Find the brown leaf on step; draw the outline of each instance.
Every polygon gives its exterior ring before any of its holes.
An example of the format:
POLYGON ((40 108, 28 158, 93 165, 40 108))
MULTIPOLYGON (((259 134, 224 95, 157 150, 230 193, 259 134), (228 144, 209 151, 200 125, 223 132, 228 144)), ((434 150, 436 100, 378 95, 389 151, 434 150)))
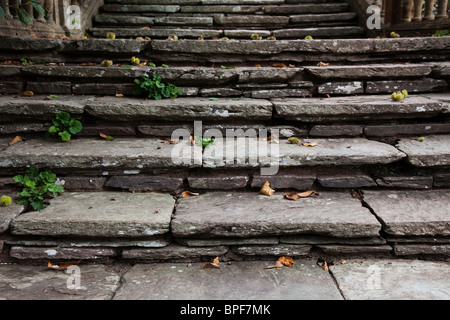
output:
POLYGON ((145 26, 140 29, 144 30, 150 30, 150 27, 146 26, 145 26))
POLYGON ((327 99, 328 98, 330 98, 332 97, 328 94, 326 94, 327 99))
POLYGON ((258 64, 254 67, 261 68, 261 66, 262 65, 258 64))
POLYGON ((21 62, 19 61, 15 61, 9 60, 7 61, 1 62, 0 65, 21 65, 21 62))
POLYGON ((178 144, 179 142, 180 141, 171 140, 167 142, 169 143, 167 144, 178 144))
POLYGON ((283 68, 287 68, 286 64, 282 63, 274 63, 272 66, 278 69, 283 68))
POLYGON ((50 268, 56 270, 65 270, 71 266, 76 265, 77 265, 82 261, 80 260, 76 261, 68 261, 62 262, 56 265, 52 264, 53 263, 48 262, 48 268, 50 268))
POLYGON ((13 140, 8 143, 9 145, 10 146, 18 142, 22 141, 23 138, 20 136, 16 136, 13 140))
POLYGON ((288 67, 291 68, 295 68, 296 66, 291 64, 290 63, 288 67))
POLYGON ((331 64, 329 63, 319 62, 317 66, 328 66, 331 64))
POLYGON ((271 136, 264 138, 263 137, 263 141, 267 141, 279 144, 279 139, 277 135, 272 134, 271 136))
POLYGON ((259 192, 261 194, 268 195, 266 196, 271 196, 275 191, 274 189, 270 188, 270 184, 267 180, 259 192))
POLYGON ((191 145, 195 145, 195 138, 192 136, 190 136, 190 141, 191 145))
POLYGON ((114 137, 101 133, 100 134, 99 133, 100 137, 109 141, 113 141, 114 139, 114 137))
POLYGON ((219 257, 217 257, 212 261, 214 262, 210 262, 203 264, 201 268, 203 269, 204 268, 219 268, 220 270, 219 261, 219 257))
POLYGON ((408 65, 412 63, 409 61, 407 62, 395 62, 394 64, 404 65, 408 65))
POLYGON ((199 196, 199 193, 194 193, 190 191, 185 191, 181 193, 180 198, 186 198, 194 196, 199 196))
POLYGON ((302 144, 303 146, 310 147, 316 147, 318 144, 318 142, 314 142, 310 143, 308 142, 306 142, 302 144))
POLYGON ((27 96, 29 97, 34 96, 34 92, 32 91, 25 91, 20 94, 22 96, 27 96))
POLYGON ((294 262, 292 258, 290 257, 283 256, 279 258, 275 264, 276 265, 265 267, 265 269, 279 268, 283 268, 285 266, 289 267, 293 267, 294 266, 294 262))
POLYGON ((90 62, 87 62, 79 64, 79 66, 94 66, 97 64, 90 62))
POLYGON ((124 97, 124 95, 119 93, 114 96, 120 98, 124 97))
POLYGON ((314 195, 319 196, 319 195, 320 194, 313 190, 309 190, 311 191, 301 192, 303 193, 291 192, 287 193, 283 196, 287 199, 296 201, 297 200, 301 198, 306 198, 314 194, 314 195))
POLYGON ((330 270, 329 269, 327 262, 325 261, 322 266, 322 269, 326 271, 330 270))

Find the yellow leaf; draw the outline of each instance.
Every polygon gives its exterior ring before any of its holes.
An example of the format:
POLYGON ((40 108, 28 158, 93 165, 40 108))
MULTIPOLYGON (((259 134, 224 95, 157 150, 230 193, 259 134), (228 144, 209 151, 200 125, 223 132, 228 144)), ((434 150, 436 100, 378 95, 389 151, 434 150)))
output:
POLYGON ((314 194, 314 195, 319 196, 319 195, 320 194, 313 190, 309 190, 311 191, 301 192, 303 193, 291 192, 287 193, 283 196, 287 199, 296 201, 297 199, 302 198, 306 198, 314 194))
POLYGON ((275 264, 276 265, 265 267, 265 269, 279 268, 283 268, 285 266, 289 267, 293 267, 294 266, 294 262, 292 258, 290 257, 283 256, 279 258, 275 264))
POLYGON ((281 68, 287 68, 287 66, 283 63, 274 63, 272 66, 278 69, 281 68))
POLYGON ((116 97, 120 98, 124 97, 124 95, 119 93, 115 95, 116 97))
POLYGON ((318 142, 314 142, 310 143, 306 142, 302 144, 304 145, 302 146, 311 147, 316 147, 318 144, 318 142))
POLYGON ((266 182, 261 189, 259 193, 262 194, 269 196, 271 196, 275 191, 274 189, 270 188, 270 184, 269 181, 266 181, 266 182))

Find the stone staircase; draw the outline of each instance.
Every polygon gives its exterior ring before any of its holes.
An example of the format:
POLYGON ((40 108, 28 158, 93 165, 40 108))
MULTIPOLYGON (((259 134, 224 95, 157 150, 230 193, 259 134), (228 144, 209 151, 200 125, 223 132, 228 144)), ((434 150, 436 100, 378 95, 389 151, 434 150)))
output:
MULTIPOLYGON (((339 39, 252 41, 246 36, 241 40, 159 40, 147 41, 123 39, 1 39, 0 51, 0 193, 14 196, 20 189, 11 178, 30 167, 49 168, 63 181, 66 192, 38 213, 16 204, 0 208, 0 261, 33 262, 72 260, 103 262, 116 259, 130 261, 209 261, 218 256, 222 260, 275 259, 282 255, 316 258, 329 261, 351 257, 397 257, 449 260, 450 123, 449 116, 450 38, 339 39), (134 80, 155 73, 184 90, 178 99, 153 100, 133 97, 134 80), (67 143, 43 139, 53 117, 63 110, 83 122, 83 131, 67 143), (216 144, 203 148, 190 142, 189 136, 204 136, 210 134, 216 138, 216 144), (284 198, 284 193, 308 191, 319 193, 295 201, 284 198), (391 92, 407 89, 410 95, 399 103, 391 99, 391 92), (276 192, 270 196, 258 193, 267 180, 276 192), (157 65, 129 66, 133 56, 157 65), (228 129, 237 136, 221 143, 218 137, 226 135, 228 129), (106 59, 114 60, 113 67, 101 67, 101 62, 106 59), (99 137, 100 133, 115 136, 114 142, 99 137), (8 146, 15 136, 23 137, 22 141, 8 146), (287 140, 295 136, 302 143, 294 145, 287 140), (183 198, 184 190, 200 194, 183 198), (236 151, 230 159, 225 156, 230 149, 236 151), (185 139, 173 144, 182 135, 185 139)), ((152 21, 169 21, 173 17, 205 17, 185 12, 188 5, 197 10, 218 10, 222 6, 261 7, 282 13, 286 7, 310 6, 304 1, 218 1, 211 5, 206 1, 161 1, 152 7, 176 8, 176 14, 136 14, 152 21)), ((95 20, 104 25, 117 4, 107 0, 103 14, 95 20)), ((138 1, 129 1, 130 10, 147 6, 138 1)))
POLYGON ((95 17, 95 24, 91 31, 94 36, 101 37, 114 30, 117 37, 123 38, 148 37, 154 39, 164 39, 175 36, 185 39, 209 38, 250 39, 252 34, 257 34, 265 39, 273 36, 279 39, 302 39, 308 36, 319 38, 344 38, 361 37, 366 31, 357 25, 357 15, 345 1, 335 0, 271 0, 247 1, 243 0, 217 1, 194 1, 190 0, 182 1, 143 1, 128 0, 124 1, 106 0, 101 13, 95 17))

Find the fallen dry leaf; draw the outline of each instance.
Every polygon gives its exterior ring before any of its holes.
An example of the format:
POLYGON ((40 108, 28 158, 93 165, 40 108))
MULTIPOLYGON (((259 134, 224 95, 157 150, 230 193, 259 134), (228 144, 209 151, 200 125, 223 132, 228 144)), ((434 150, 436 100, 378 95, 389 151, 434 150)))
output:
POLYGON ((270 185, 269 181, 266 181, 266 182, 263 186, 259 192, 261 194, 268 195, 266 196, 271 196, 275 191, 274 189, 270 188, 270 185))
POLYGON ((31 97, 29 96, 34 96, 34 92, 32 91, 25 91, 23 92, 19 95, 23 96, 27 96, 31 97))
POLYGON ((217 257, 212 261, 214 262, 210 262, 203 264, 201 268, 203 269, 204 268, 219 268, 220 270, 219 261, 219 257, 217 257))
POLYGON ((22 141, 23 138, 20 136, 16 136, 13 140, 8 143, 9 145, 10 146, 18 142, 22 141))
POLYGON ((294 262, 292 258, 290 257, 283 256, 279 258, 275 264, 276 265, 265 267, 265 269, 279 268, 283 268, 285 266, 289 267, 293 267, 294 266, 294 262))
POLYGON ((313 190, 309 190, 311 191, 301 192, 303 193, 291 192, 287 193, 283 196, 287 199, 296 201, 297 199, 302 198, 306 198, 314 194, 314 195, 319 196, 319 193, 313 190))
POLYGON ((322 269, 326 271, 328 271, 329 270, 327 262, 325 261, 322 266, 322 269))
POLYGON ((198 193, 194 193, 190 191, 185 191, 181 193, 180 198, 186 198, 194 196, 198 196, 200 194, 198 193))
POLYGON ((329 63, 320 62, 319 61, 318 66, 328 66, 331 64, 329 63))
POLYGON ((114 139, 113 137, 102 133, 98 134, 100 135, 100 137, 109 141, 113 141, 114 139))
POLYGON ((124 95, 119 93, 114 96, 120 98, 124 97, 124 95))
POLYGON ((82 261, 80 260, 76 261, 70 261, 62 262, 57 265, 51 264, 53 263, 48 262, 48 268, 50 268, 56 270, 65 270, 71 266, 73 265, 77 265, 82 261))
POLYGON ((97 64, 90 62, 87 62, 79 64, 79 66, 94 66, 97 64))
POLYGON ((254 67, 261 68, 261 66, 262 65, 258 64, 254 67))
POLYGON ((310 147, 316 147, 318 144, 318 142, 314 142, 310 143, 308 142, 306 142, 302 144, 303 146, 310 147))
POLYGON ((263 138, 263 141, 267 141, 275 143, 278 143, 279 145, 279 140, 278 136, 273 134, 274 135, 268 136, 270 137, 263 138))
POLYGON ((180 141, 171 140, 167 142, 169 143, 167 144, 178 144, 179 142, 180 141))
POLYGON ((281 68, 287 68, 286 64, 282 63, 274 63, 272 66, 278 69, 281 68))

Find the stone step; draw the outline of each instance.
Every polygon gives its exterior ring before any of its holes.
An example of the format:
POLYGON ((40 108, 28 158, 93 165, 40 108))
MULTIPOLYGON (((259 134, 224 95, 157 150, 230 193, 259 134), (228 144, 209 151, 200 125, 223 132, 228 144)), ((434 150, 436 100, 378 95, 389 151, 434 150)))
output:
POLYGON ((449 256, 449 220, 447 206, 450 194, 445 190, 428 191, 364 191, 362 203, 347 192, 325 192, 295 201, 285 199, 282 192, 277 192, 270 197, 256 192, 208 192, 195 196, 176 200, 168 194, 156 193, 125 193, 121 192, 67 193, 51 200, 49 205, 40 212, 26 212, 6 220, 12 234, 3 241, 11 256, 18 260, 73 260, 118 259, 156 261, 199 261, 204 256, 207 260, 219 256, 221 261, 277 257, 284 255, 295 257, 338 258, 372 256, 442 259, 449 256))
MULTIPOLYGON (((446 37, 385 39, 352 39, 283 40, 271 41, 269 46, 267 41, 237 40, 222 41, 208 40, 181 40, 177 41, 167 40, 146 41, 118 39, 114 40, 104 39, 88 39, 78 40, 19 38, 0 38, 0 56, 0 61, 5 61, 25 59, 36 62, 43 61, 47 63, 79 63, 93 62, 100 63, 107 58, 117 61, 128 61, 133 56, 137 56, 144 60, 150 60, 157 64, 205 66, 218 65, 242 65, 253 66, 257 64, 270 66, 275 62, 298 65, 316 65, 321 61, 332 65, 371 64, 384 62, 390 64, 400 62, 405 64, 417 62, 421 63, 433 61, 438 61, 442 65, 433 71, 433 76, 444 77, 449 77, 449 69, 448 64, 441 61, 450 59, 450 40, 446 37)), ((247 30, 245 36, 250 37, 252 31, 247 30)))
POLYGON ((135 86, 134 80, 157 73, 162 77, 163 81, 171 83, 183 89, 183 96, 269 98, 318 96, 335 95, 386 94, 405 89, 411 94, 444 91, 448 89, 448 76, 442 73, 442 64, 429 62, 405 65, 399 64, 346 65, 324 66, 292 66, 278 69, 265 63, 259 67, 253 66, 224 64, 213 67, 173 66, 166 67, 130 66, 130 59, 116 59, 112 67, 103 67, 98 63, 92 63, 88 66, 81 64, 73 64, 55 65, 51 64, 25 65, 0 65, 0 75, 8 79, 0 85, 0 94, 16 94, 25 90, 40 94, 116 95, 118 92, 131 97, 135 86))
POLYGON ((202 151, 199 146, 181 141, 177 144, 171 144, 163 140, 151 138, 119 138, 110 142, 97 138, 81 138, 72 140, 70 144, 40 139, 31 139, 8 146, 6 141, 2 144, 0 158, 0 173, 5 174, 29 167, 44 167, 66 172, 94 172, 105 175, 115 172, 123 175, 145 173, 151 173, 159 169, 194 168, 202 166, 208 168, 256 168, 267 167, 278 170, 278 167, 319 166, 351 166, 370 165, 394 163, 404 158, 405 154, 387 144, 360 138, 322 139, 314 139, 317 146, 312 148, 291 144, 282 139, 279 144, 270 144, 262 139, 248 138, 228 139, 222 144, 217 137, 214 145, 207 147, 202 151))

